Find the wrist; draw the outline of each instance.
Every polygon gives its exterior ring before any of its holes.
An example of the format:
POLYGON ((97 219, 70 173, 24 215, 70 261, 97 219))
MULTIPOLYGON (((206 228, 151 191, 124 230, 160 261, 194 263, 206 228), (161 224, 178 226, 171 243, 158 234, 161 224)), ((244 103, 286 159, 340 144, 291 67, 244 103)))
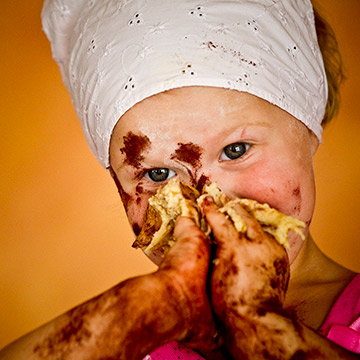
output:
POLYGON ((177 298, 174 294, 174 290, 169 278, 159 271, 151 274, 129 279, 112 289, 108 294, 102 313, 102 319, 108 319, 106 326, 103 320, 103 330, 98 332, 102 343, 98 346, 106 348, 112 354, 109 348, 109 339, 113 346, 113 350, 119 359, 139 359, 150 353, 159 347, 174 340, 181 340, 184 336, 184 328, 186 325, 182 320, 181 307, 177 298), (118 355, 116 351, 120 351, 123 357, 118 355))
POLYGON ((161 290, 164 308, 164 316, 170 318, 173 329, 170 329, 174 337, 170 340, 182 341, 187 338, 191 330, 192 312, 192 304, 183 287, 178 280, 176 275, 170 270, 159 270, 154 274, 159 282, 159 287, 163 290, 161 290))
POLYGON ((308 345, 306 341, 306 328, 288 313, 280 310, 274 311, 270 309, 266 311, 248 307, 248 310, 243 309, 240 313, 232 309, 228 312, 225 324, 225 341, 229 349, 235 358, 244 354, 252 354, 251 359, 267 358, 267 356, 274 358, 291 358, 294 354, 308 351, 308 345))

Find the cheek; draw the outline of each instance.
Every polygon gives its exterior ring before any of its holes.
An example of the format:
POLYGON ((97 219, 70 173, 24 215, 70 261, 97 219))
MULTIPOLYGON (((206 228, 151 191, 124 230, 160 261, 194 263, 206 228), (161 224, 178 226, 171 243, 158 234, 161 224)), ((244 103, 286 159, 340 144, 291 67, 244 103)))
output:
POLYGON ((136 236, 140 233, 141 228, 143 225, 145 219, 145 215, 148 204, 148 199, 156 192, 148 191, 144 190, 140 183, 132 193, 126 193, 122 187, 119 191, 128 219, 136 236))
MULTIPOLYGON (((304 230, 306 236, 312 219, 315 203, 315 183, 312 164, 312 161, 304 161, 280 162, 278 167, 268 162, 269 166, 265 165, 257 170, 248 180, 250 185, 248 189, 248 195, 261 202, 267 202, 271 206, 286 214, 300 219, 305 222, 306 226, 304 230)), ((303 245, 302 239, 294 233, 290 232, 289 237, 290 249, 288 252, 290 263, 294 263, 293 262, 303 245)))
POLYGON ((277 167, 268 163, 260 166, 245 174, 241 177, 241 181, 237 181, 235 192, 240 196, 254 199, 262 203, 266 203, 284 213, 301 219, 308 224, 312 217, 315 199, 315 189, 312 168, 301 164, 289 166, 281 166, 277 167))
POLYGON ((262 203, 266 203, 284 213, 289 215, 298 216, 301 210, 302 204, 302 193, 301 186, 297 180, 293 179, 286 179, 279 177, 273 178, 275 177, 269 178, 264 177, 262 178, 257 178, 251 181, 251 185, 246 190, 244 196, 252 198, 262 203))
POLYGON ((148 204, 148 200, 151 195, 147 196, 133 196, 128 204, 125 208, 128 219, 136 236, 139 235, 141 229, 143 225, 145 219, 145 215, 148 204))

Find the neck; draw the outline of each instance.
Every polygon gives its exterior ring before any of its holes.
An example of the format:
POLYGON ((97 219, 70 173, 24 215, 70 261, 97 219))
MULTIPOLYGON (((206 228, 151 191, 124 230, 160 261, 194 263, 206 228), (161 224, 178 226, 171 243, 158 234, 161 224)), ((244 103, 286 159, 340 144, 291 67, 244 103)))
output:
POLYGON ((299 254, 292 264, 290 270, 291 271, 289 284, 284 306, 287 309, 293 311, 304 324, 316 330, 320 327, 332 305, 353 277, 355 273, 345 268, 332 260, 323 253, 317 246, 309 233, 299 254))

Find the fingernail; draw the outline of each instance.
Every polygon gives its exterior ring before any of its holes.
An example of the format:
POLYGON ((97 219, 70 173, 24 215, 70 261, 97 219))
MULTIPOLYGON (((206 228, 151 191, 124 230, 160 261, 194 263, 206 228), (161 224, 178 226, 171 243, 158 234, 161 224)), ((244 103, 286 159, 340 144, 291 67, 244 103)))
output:
POLYGON ((210 206, 209 205, 214 203, 213 198, 209 196, 208 196, 204 198, 202 202, 202 205, 206 206, 210 206))

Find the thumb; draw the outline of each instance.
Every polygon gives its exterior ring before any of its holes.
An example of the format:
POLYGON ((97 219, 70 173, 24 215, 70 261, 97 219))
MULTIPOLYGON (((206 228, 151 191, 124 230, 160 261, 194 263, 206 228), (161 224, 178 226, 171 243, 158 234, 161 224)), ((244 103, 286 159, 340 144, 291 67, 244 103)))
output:
POLYGON ((211 197, 207 197, 202 201, 202 206, 207 222, 210 226, 215 239, 218 245, 227 247, 231 247, 233 242, 237 243, 239 238, 239 233, 235 228, 233 224, 224 214, 219 211, 219 209, 214 202, 211 197))

